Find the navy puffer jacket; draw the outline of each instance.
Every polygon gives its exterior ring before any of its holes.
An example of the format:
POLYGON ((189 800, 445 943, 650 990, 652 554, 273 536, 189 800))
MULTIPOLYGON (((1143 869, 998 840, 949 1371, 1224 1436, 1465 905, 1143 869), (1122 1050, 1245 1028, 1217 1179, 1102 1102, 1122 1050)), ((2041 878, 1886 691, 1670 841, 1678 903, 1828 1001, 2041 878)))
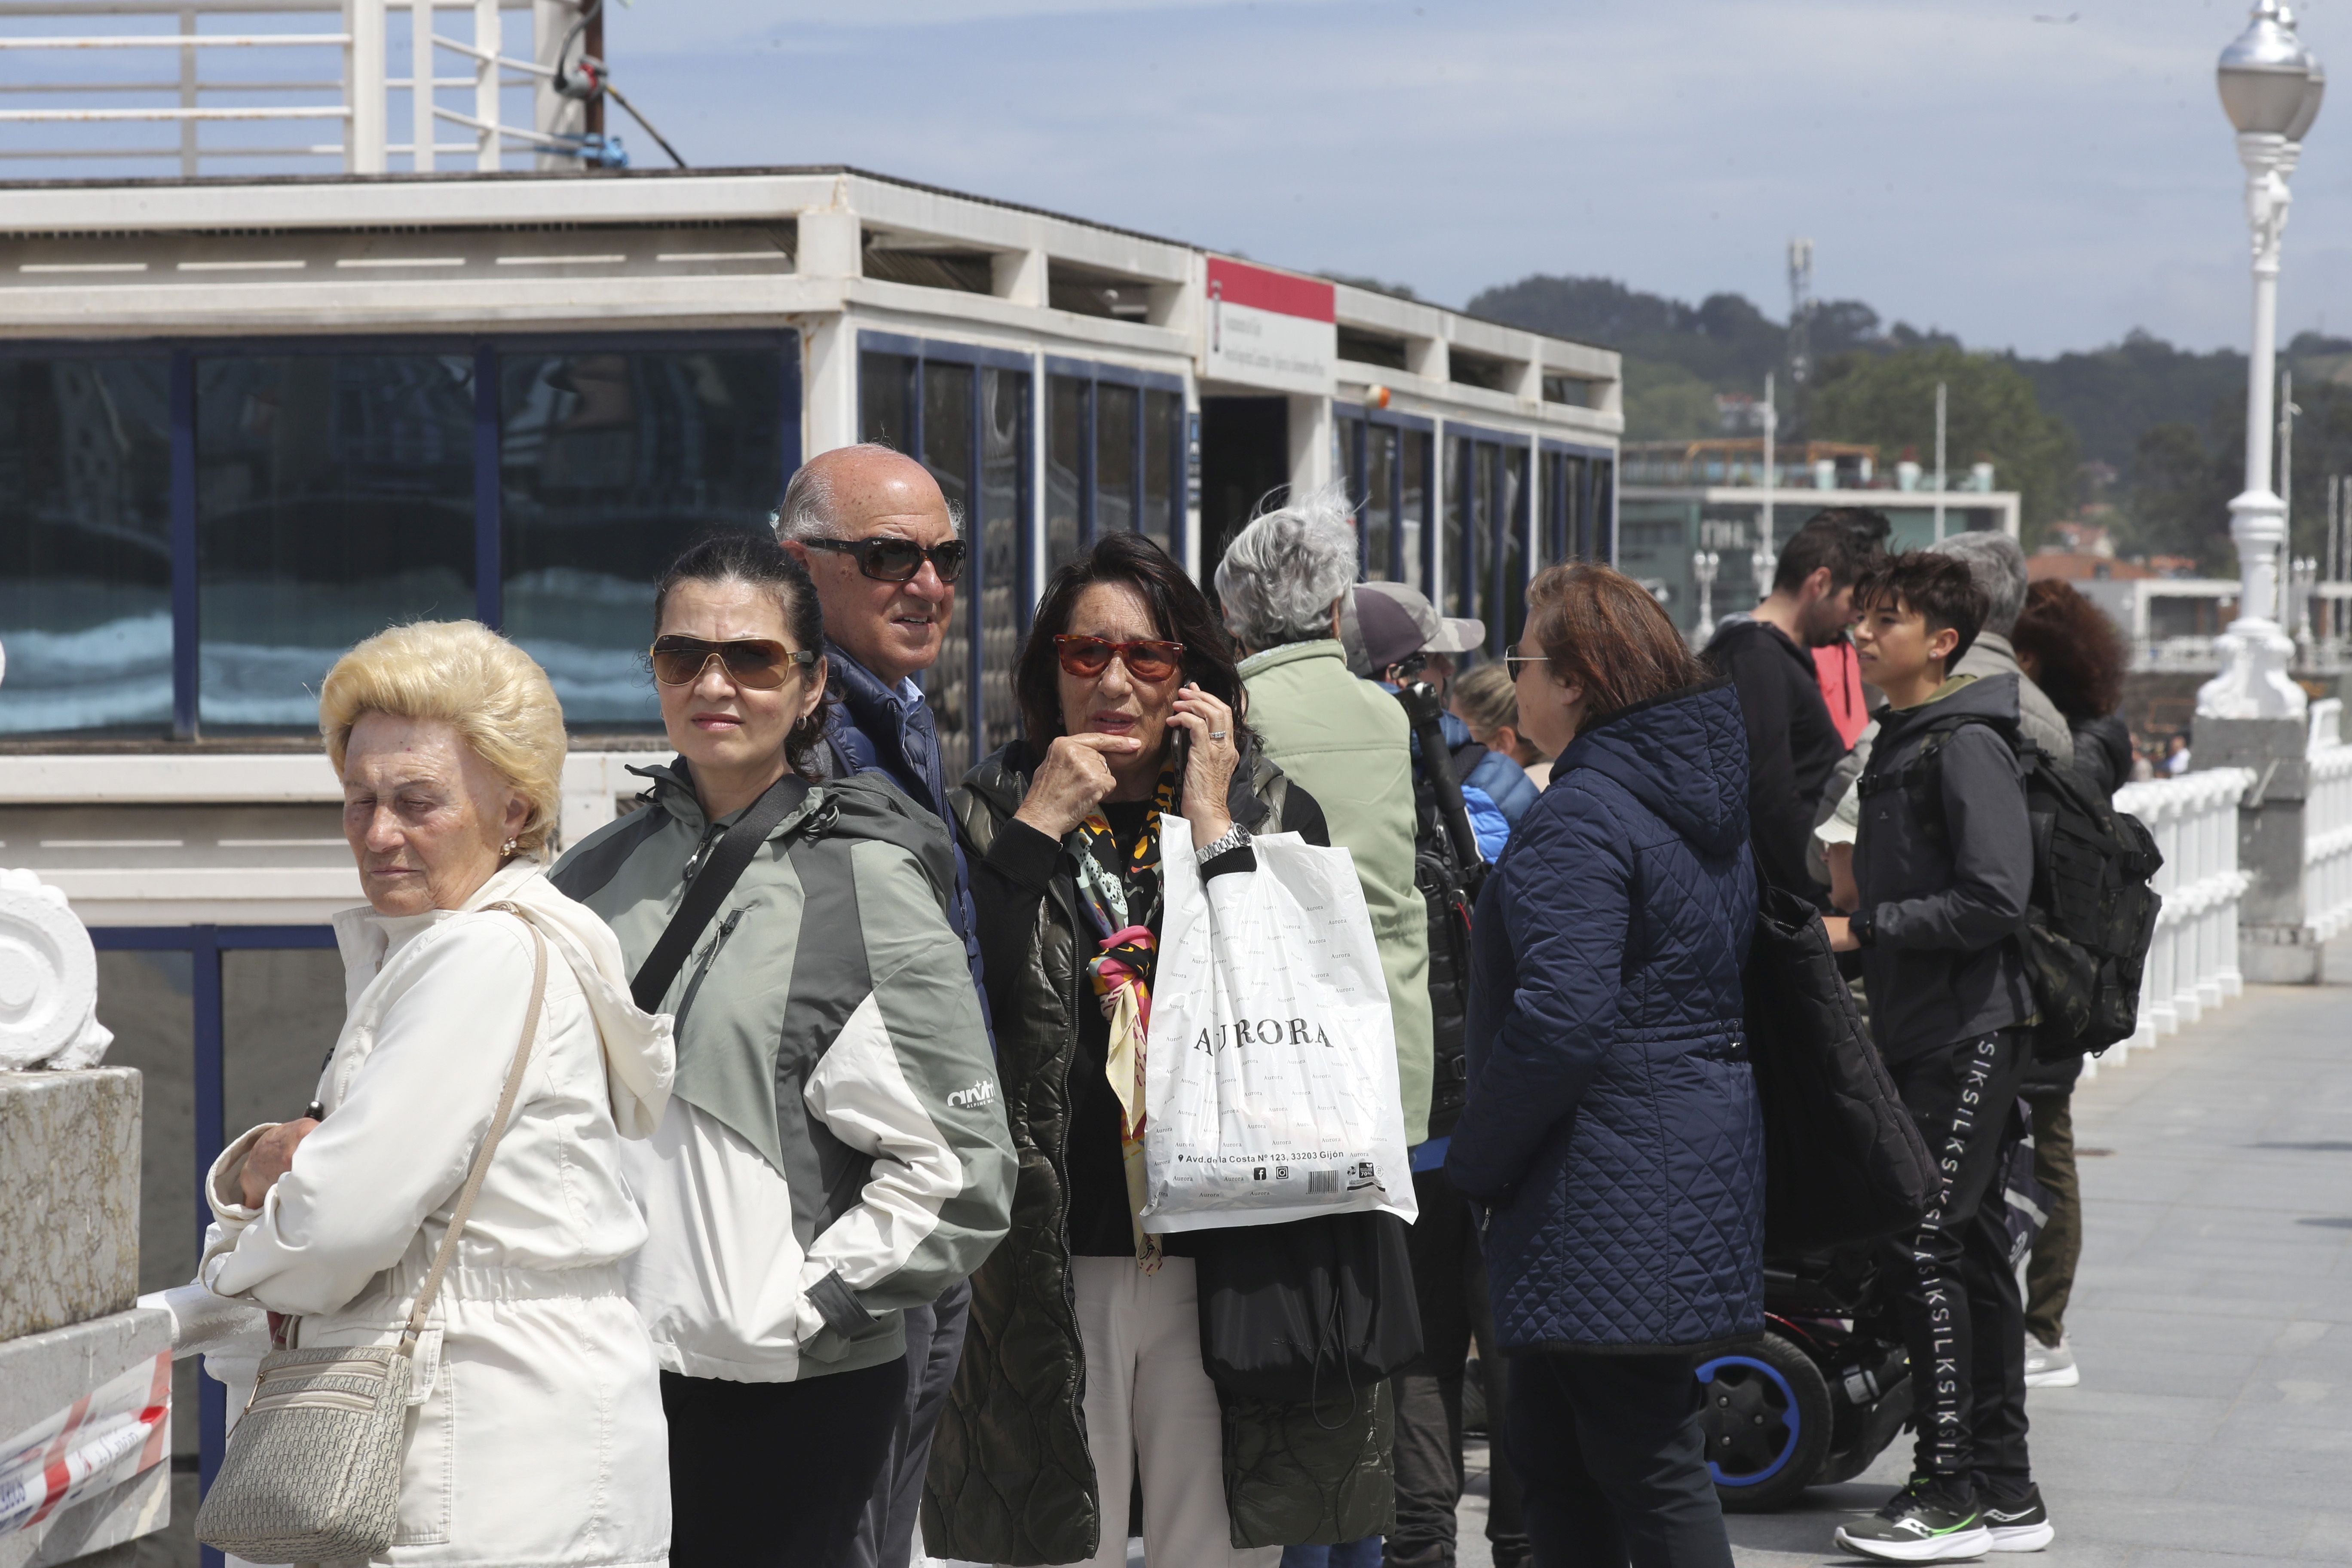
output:
POLYGON ((1445 1166, 1455 1185, 1492 1209, 1485 1249, 1499 1338, 1509 1350, 1627 1351, 1710 1347, 1762 1329, 1763 1136, 1744 1034, 1741 981, 1759 897, 1748 842, 1747 740, 1735 691, 1718 685, 1684 692, 1626 711, 1579 736, 1557 762, 1549 785, 1522 822, 1478 900, 1467 1033, 1469 1089, 1445 1166))

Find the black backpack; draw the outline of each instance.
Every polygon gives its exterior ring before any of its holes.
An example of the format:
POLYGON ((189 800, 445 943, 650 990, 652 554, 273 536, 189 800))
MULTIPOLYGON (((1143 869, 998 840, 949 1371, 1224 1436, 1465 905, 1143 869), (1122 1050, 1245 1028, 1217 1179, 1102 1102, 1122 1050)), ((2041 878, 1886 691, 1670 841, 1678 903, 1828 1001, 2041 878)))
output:
POLYGON ((2026 921, 2017 938, 2039 1011, 2032 1047, 2037 1059, 2059 1063, 2085 1053, 2095 1055, 2136 1033, 2142 977, 2162 900, 2150 883, 2164 860, 2145 824, 2121 811, 2054 756, 1982 715, 1959 714, 1929 728, 1917 756, 1902 768, 1864 785, 1866 793, 1903 787, 1924 833, 1939 839, 1945 833, 1938 755, 1951 733, 1966 723, 1984 723, 2011 744, 2022 763, 2035 872, 2026 921))
POLYGON ((1426 685, 1410 684, 1396 693, 1420 740, 1421 764, 1415 780, 1415 881, 1428 910, 1428 983, 1433 1021, 1433 1081, 1428 1135, 1433 1139, 1452 1132, 1466 1100, 1466 1005, 1469 984, 1472 912, 1486 871, 1439 724, 1437 695, 1426 685))

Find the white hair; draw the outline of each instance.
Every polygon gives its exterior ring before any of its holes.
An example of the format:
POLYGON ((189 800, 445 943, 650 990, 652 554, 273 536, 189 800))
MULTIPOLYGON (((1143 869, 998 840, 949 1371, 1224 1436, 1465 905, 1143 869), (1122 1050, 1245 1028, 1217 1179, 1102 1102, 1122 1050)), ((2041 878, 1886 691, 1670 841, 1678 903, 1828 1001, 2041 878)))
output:
MULTIPOLYGON (((779 543, 840 537, 836 489, 828 469, 813 459, 802 464, 790 479, 781 504, 769 521, 779 543)), ((865 442, 829 450, 818 457, 832 456, 835 452, 899 455, 895 448, 883 442, 865 442)), ((951 529, 959 538, 964 533, 962 510, 950 499, 946 504, 951 529)))
POLYGON ((1356 580, 1359 567, 1357 537, 1343 488, 1328 486, 1255 520, 1230 542, 1214 576, 1228 627, 1245 647, 1255 649, 1330 637, 1330 609, 1356 580))
POLYGON ((2021 613, 2030 584, 2028 565, 2021 545, 2005 532, 1991 531, 1970 531, 1950 535, 1928 547, 1931 552, 1958 559, 1968 566, 1978 587, 1988 595, 1988 611, 1982 630, 2004 637, 2010 636, 2021 613))

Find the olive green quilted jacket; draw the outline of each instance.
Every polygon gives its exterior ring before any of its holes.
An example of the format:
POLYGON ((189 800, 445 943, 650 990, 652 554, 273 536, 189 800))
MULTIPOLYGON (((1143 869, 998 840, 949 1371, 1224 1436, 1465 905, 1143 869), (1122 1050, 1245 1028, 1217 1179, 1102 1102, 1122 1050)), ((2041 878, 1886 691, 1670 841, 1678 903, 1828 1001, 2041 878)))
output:
MULTIPOLYGON (((1017 1160, 1011 1233, 975 1276, 963 1358, 934 1440, 921 1519, 925 1546, 933 1555, 1023 1567, 1085 1561, 1096 1552, 1101 1523, 1099 1495, 1082 1410, 1085 1369, 1074 1305, 1066 1223, 1070 1066, 1076 1052, 1082 985, 1074 879, 1058 877, 1024 942, 1018 933, 991 932, 986 904, 979 909, 1003 1090, 1017 1160)), ((1223 1394, 1224 1468, 1234 1547, 1344 1542, 1386 1533, 1393 1521, 1392 1416, 1386 1384, 1317 1406, 1242 1401, 1223 1394)), ((1035 755, 1018 741, 977 766, 951 798, 970 856, 982 859, 1025 793, 1035 755)), ((1249 748, 1235 778, 1228 806, 1235 820, 1262 832, 1295 825, 1307 800, 1259 751, 1249 748)), ((1192 1237, 1195 1251, 1219 1233, 1192 1237)))

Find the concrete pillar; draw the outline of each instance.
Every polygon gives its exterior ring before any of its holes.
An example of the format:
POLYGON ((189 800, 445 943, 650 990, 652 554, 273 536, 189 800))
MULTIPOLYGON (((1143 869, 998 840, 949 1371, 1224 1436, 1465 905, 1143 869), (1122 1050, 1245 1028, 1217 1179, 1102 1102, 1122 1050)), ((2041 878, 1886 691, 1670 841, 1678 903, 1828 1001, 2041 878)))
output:
MULTIPOLYGON (((58 1427, 82 1400, 92 1420, 121 1419, 163 1406, 154 1424, 169 1433, 171 1317, 166 1311, 136 1306, 141 1154, 141 1076, 134 1069, 100 1068, 75 1071, 0 1072, 0 1186, 9 1199, 0 1210, 0 1435, 58 1427)), ((152 1438, 103 1473, 120 1477, 0 1537, 0 1568, 65 1563, 120 1546, 122 1563, 136 1554, 124 1543, 163 1528, 170 1517, 169 1440, 152 1438)))
POLYGON ((1450 374, 1449 346, 1443 338, 1410 338, 1406 340, 1407 368, 1411 374, 1433 381, 1446 381, 1450 374))
POLYGON ((804 276, 825 278, 855 278, 862 275, 862 226, 858 215, 837 195, 835 205, 804 211, 798 217, 796 271, 804 276))
POLYGON ((1048 257, 1041 248, 1023 251, 998 253, 992 258, 992 289, 995 295, 1019 305, 1042 308, 1048 304, 1048 257))
POLYGON ((1330 398, 1320 395, 1289 395, 1288 399, 1288 451, 1293 497, 1302 496, 1327 484, 1336 478, 1333 466, 1333 422, 1330 398))
POLYGON ((804 458, 858 441, 856 383, 857 359, 854 331, 845 311, 811 320, 803 324, 803 355, 804 458))
POLYGON ((2321 947, 2308 921, 2304 878, 2308 776, 2306 721, 2302 717, 2237 719, 2200 716, 2196 721, 2192 756, 2197 770, 2228 766, 2251 768, 2256 777, 2239 810, 2239 868, 2252 879, 2239 907, 2238 957, 2242 978, 2249 983, 2314 984, 2319 980, 2321 947))

